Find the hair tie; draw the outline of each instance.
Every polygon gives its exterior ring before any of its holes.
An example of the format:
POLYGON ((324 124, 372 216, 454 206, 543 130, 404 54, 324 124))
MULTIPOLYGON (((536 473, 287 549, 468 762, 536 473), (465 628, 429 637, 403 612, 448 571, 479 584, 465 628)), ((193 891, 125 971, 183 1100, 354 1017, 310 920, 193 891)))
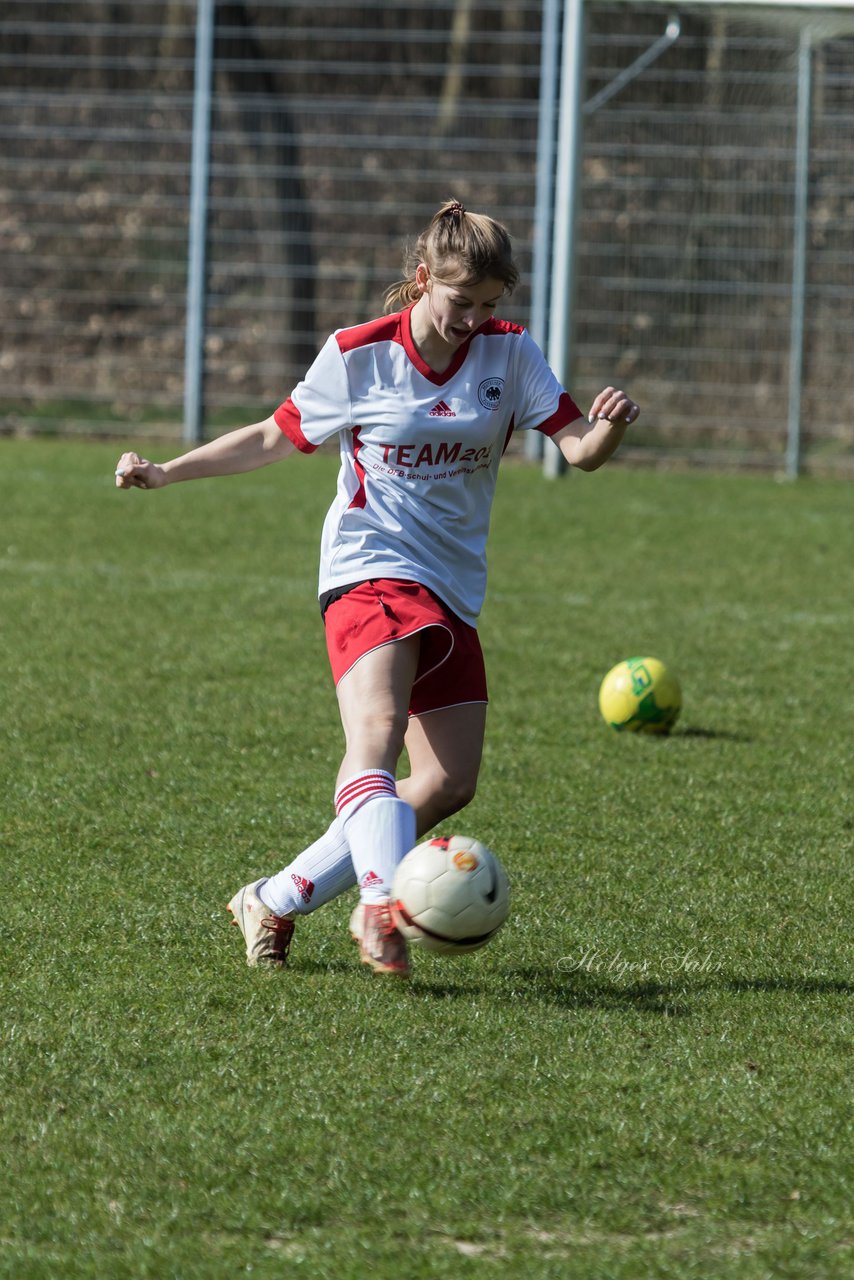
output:
POLYGON ((455 200, 448 208, 446 211, 446 216, 451 217, 461 217, 467 212, 461 202, 455 200))

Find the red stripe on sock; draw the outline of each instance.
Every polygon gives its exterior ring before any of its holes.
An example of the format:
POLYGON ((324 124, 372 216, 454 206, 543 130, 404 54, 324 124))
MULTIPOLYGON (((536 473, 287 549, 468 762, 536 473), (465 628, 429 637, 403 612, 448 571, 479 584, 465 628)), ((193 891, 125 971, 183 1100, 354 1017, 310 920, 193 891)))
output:
POLYGON ((397 793, 394 779, 389 774, 379 771, 361 774, 341 785, 335 796, 335 803, 336 813, 340 816, 343 810, 357 800, 364 801, 374 796, 387 796, 396 797, 397 793))

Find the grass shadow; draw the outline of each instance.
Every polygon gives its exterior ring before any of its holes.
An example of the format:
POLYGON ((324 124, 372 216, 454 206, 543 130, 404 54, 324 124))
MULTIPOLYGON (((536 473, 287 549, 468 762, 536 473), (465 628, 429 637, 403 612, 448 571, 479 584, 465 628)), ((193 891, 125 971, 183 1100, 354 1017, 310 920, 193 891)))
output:
POLYGON ((854 994, 854 982, 831 978, 821 978, 813 976, 791 977, 780 976, 767 978, 730 978, 724 985, 735 992, 752 991, 771 993, 781 991, 789 993, 805 995, 820 994, 854 994))
POLYGON ((482 995, 492 984, 481 981, 456 982, 452 981, 438 981, 414 977, 409 982, 409 991, 414 997, 428 996, 434 999, 452 999, 469 998, 482 995))
MULTIPOLYGON (((505 970, 502 994, 515 1001, 523 997, 526 1002, 533 1000, 563 1008, 632 1009, 660 1017, 683 1018, 693 1015, 690 999, 711 990, 738 992, 786 992, 793 995, 850 994, 854 991, 854 983, 835 978, 801 977, 738 977, 721 973, 667 980, 645 979, 627 983, 619 983, 601 975, 577 972, 563 973, 553 968, 523 966, 505 970)), ((468 986, 453 994, 465 994, 472 989, 468 986)))
MULTIPOLYGON (((448 1000, 475 999, 490 992, 499 1000, 537 1002, 563 1008, 629 1009, 669 1018, 687 1018, 694 1012, 686 1001, 709 990, 727 990, 733 992, 787 993, 795 995, 836 994, 849 995, 854 993, 854 983, 842 979, 811 976, 742 977, 717 973, 666 981, 647 978, 623 984, 598 974, 578 971, 562 972, 556 967, 512 966, 484 977, 468 976, 459 979, 418 975, 417 966, 410 980, 401 988, 417 999, 448 1000)), ((377 982, 355 959, 336 958, 320 959, 302 957, 288 965, 294 975, 352 975, 358 973, 377 982)))
POLYGON ((669 1017, 687 1017, 691 1011, 676 995, 685 996, 684 985, 647 981, 622 986, 610 981, 588 975, 564 975, 551 969, 528 966, 507 968, 499 974, 491 973, 488 978, 472 981, 435 980, 414 975, 408 988, 413 996, 434 999, 470 999, 490 992, 497 999, 515 1004, 522 1000, 529 1005, 532 1001, 555 1006, 577 1008, 617 1008, 634 1007, 643 1011, 669 1017))
MULTIPOLYGON (((621 984, 597 975, 576 973, 562 973, 556 969, 524 966, 507 970, 508 979, 523 984, 525 1000, 535 999, 561 1007, 611 1009, 633 1008, 643 1012, 668 1017, 687 1017, 692 1011, 684 1002, 685 984, 650 980, 621 984)), ((518 990, 513 993, 514 1000, 519 998, 518 990)))
POLYGON ((362 967, 359 962, 358 957, 354 954, 353 958, 349 959, 341 958, 317 959, 301 956, 297 959, 289 958, 287 970, 296 974, 313 974, 317 975, 328 974, 351 974, 361 972, 362 967))
POLYGON ((688 738, 727 741, 741 743, 749 743, 754 740, 750 735, 726 730, 719 730, 697 726, 685 726, 673 730, 669 736, 673 738, 688 738))

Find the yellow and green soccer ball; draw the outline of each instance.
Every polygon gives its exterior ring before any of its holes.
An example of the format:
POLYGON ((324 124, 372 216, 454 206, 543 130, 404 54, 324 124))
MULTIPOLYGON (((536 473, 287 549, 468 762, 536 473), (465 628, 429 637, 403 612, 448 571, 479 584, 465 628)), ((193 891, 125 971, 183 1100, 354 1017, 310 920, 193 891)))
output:
POLYGON ((660 660, 652 657, 633 657, 620 662, 609 671, 602 682, 599 693, 599 708, 605 720, 614 730, 663 734, 668 733, 678 717, 682 702, 679 682, 660 660))

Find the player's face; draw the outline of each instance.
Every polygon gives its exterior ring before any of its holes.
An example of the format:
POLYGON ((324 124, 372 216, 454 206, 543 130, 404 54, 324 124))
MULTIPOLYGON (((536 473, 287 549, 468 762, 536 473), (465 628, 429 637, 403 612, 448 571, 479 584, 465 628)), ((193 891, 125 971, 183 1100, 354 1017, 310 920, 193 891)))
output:
POLYGON ((454 349, 460 347, 494 312, 504 293, 504 285, 490 276, 475 284, 455 285, 442 282, 433 277, 429 279, 425 292, 429 317, 434 328, 441 339, 454 349))

